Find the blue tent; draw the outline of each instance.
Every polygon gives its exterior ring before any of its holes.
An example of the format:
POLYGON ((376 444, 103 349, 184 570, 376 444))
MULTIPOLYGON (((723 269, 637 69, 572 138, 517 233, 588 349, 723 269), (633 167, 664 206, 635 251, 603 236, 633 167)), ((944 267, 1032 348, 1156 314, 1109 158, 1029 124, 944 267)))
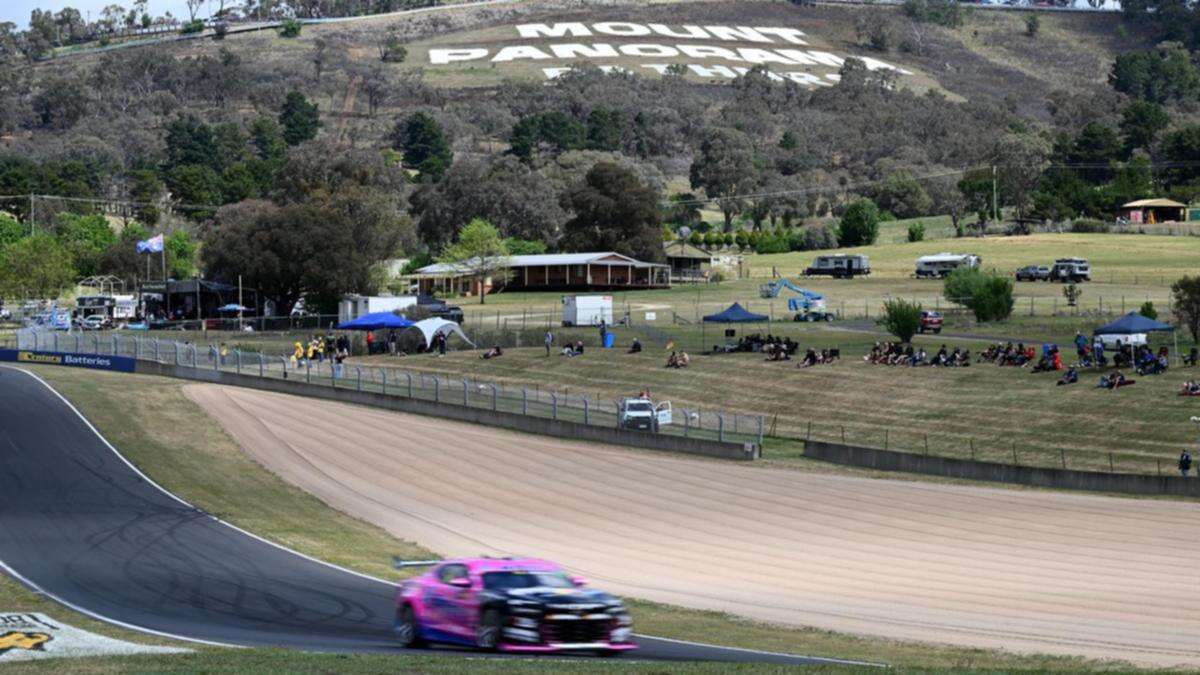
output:
POLYGON ((724 323, 763 322, 768 322, 768 316, 764 315, 751 313, 742 307, 739 303, 736 302, 725 310, 719 313, 702 317, 704 322, 724 323))
POLYGON ((370 331, 384 329, 400 329, 415 325, 412 321, 391 312, 377 312, 365 314, 350 321, 341 323, 336 327, 340 330, 359 330, 370 331))
POLYGON ((1173 331, 1175 327, 1143 316, 1136 312, 1130 312, 1110 324, 1094 329, 1094 335, 1122 335, 1141 334, 1158 331, 1173 331))

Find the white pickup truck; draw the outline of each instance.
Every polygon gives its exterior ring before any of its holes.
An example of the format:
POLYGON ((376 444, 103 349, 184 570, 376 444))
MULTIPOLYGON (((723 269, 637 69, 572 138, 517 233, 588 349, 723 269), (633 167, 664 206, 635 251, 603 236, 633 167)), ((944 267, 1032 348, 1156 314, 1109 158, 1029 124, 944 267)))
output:
POLYGON ((620 399, 618 407, 618 426, 623 429, 652 431, 657 432, 661 426, 672 424, 672 408, 670 402, 663 402, 656 405, 647 397, 631 397, 620 399))

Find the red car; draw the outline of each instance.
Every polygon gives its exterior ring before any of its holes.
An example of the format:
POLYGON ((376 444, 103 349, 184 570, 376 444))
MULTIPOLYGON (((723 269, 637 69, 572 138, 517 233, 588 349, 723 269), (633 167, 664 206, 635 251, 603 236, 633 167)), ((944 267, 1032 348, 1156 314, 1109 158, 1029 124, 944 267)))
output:
POLYGON ((425 574, 401 582, 396 598, 395 636, 401 647, 414 648, 435 642, 512 652, 592 652, 611 656, 637 647, 632 640, 631 618, 621 600, 602 591, 587 588, 582 578, 570 576, 558 564, 531 558, 467 558, 413 563, 396 562, 396 567, 432 566, 425 574))
POLYGON ((922 310, 920 314, 920 323, 918 329, 918 333, 922 333, 931 332, 936 334, 941 332, 943 324, 943 317, 939 312, 930 310, 922 310))

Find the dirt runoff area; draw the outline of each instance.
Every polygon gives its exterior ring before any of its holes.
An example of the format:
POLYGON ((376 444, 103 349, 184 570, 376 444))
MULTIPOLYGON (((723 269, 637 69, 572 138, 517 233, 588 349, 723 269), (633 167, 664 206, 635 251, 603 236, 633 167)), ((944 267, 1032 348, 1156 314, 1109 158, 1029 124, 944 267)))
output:
POLYGON ((1121 659, 1152 666, 1200 666, 1200 593, 1196 593, 1195 568, 1200 558, 1200 508, 1197 504, 813 474, 606 447, 284 395, 213 385, 189 385, 185 392, 220 422, 254 459, 333 506, 447 555, 529 555, 550 558, 620 594, 695 608, 721 610, 756 619, 892 638, 1021 651, 1121 659))

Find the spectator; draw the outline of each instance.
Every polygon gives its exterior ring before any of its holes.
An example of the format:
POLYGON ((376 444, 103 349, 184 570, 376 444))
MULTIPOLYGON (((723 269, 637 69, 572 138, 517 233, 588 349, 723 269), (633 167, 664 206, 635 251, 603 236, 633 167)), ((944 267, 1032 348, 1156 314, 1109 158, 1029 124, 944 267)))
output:
POLYGON ((1178 467, 1182 476, 1187 477, 1191 468, 1192 460, 1190 453, 1185 448, 1181 453, 1178 462, 1178 467))
POLYGON ((544 342, 547 358, 551 352, 551 348, 554 341, 554 337, 551 331, 547 330, 544 336, 544 342))
POLYGON ((395 329, 390 329, 387 338, 388 354, 395 355, 397 351, 398 336, 395 329))
POLYGON ((1198 357, 1200 357, 1200 350, 1194 345, 1190 350, 1188 355, 1182 358, 1184 365, 1196 366, 1197 364, 1198 357))
POLYGON ((1056 384, 1058 386, 1068 385, 1076 383, 1078 380, 1078 375, 1076 369, 1073 367, 1068 369, 1059 379, 1056 384))
POLYGON ((1074 339, 1074 343, 1077 349, 1077 355, 1081 360, 1085 357, 1088 344, 1087 338, 1078 330, 1074 339))
POLYGON ((481 359, 490 359, 498 357, 503 355, 502 348, 497 345, 483 352, 480 356, 481 359))
POLYGON ((368 331, 365 338, 367 355, 371 355, 375 353, 375 341, 373 331, 368 331))
POLYGON ((439 359, 446 354, 447 342, 445 334, 439 332, 435 334, 435 340, 437 347, 439 359))
POLYGON ((629 348, 628 353, 632 354, 635 353, 640 353, 642 350, 642 345, 640 342, 639 338, 635 337, 632 342, 629 348))

